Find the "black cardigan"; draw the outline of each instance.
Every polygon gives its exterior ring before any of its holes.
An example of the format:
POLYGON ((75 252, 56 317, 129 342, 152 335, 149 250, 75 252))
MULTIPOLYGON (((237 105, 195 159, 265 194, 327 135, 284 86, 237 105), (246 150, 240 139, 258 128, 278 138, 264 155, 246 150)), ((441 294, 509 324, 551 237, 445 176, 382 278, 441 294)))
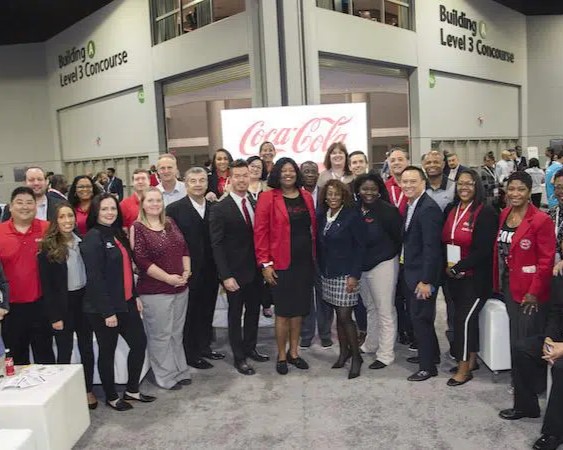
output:
MULTIPOLYGON (((80 248, 86 269, 87 279, 86 290, 84 300, 84 312, 88 313, 101 314, 105 319, 119 312, 127 312, 128 308, 125 297, 123 273, 123 261, 121 252, 115 242, 117 229, 110 227, 98 225, 88 231, 80 244, 80 248)), ((129 246, 126 241, 120 241, 129 253, 129 246)), ((133 281, 133 297, 137 297, 133 281)))
MULTIPOLYGON (((380 199, 375 202, 367 213, 362 217, 366 225, 366 248, 363 256, 362 267, 362 271, 369 271, 381 263, 397 256, 401 250, 403 240, 402 231, 403 219, 398 209, 386 201, 380 199)), ((361 202, 358 202, 358 208, 361 212, 361 202)))
POLYGON ((4 273, 2 265, 0 263, 0 291, 2 295, 2 298, 0 298, 0 308, 7 310, 9 310, 9 285, 4 273))
MULTIPOLYGON (((466 257, 461 260, 453 267, 458 273, 473 270, 473 278, 475 285, 477 295, 481 298, 487 299, 492 295, 493 277, 493 257, 494 245, 498 232, 498 216, 494 208, 488 205, 484 205, 475 221, 473 232, 473 237, 469 253, 466 257)), ((455 205, 451 204, 446 207, 444 214, 446 218, 455 205)), ((446 255, 446 251, 444 246, 444 255, 446 255)))
POLYGON ((61 263, 54 261, 48 260, 47 252, 41 251, 38 255, 38 261, 43 297, 45 304, 47 316, 52 324, 63 319, 68 308, 68 276, 67 261, 61 263))

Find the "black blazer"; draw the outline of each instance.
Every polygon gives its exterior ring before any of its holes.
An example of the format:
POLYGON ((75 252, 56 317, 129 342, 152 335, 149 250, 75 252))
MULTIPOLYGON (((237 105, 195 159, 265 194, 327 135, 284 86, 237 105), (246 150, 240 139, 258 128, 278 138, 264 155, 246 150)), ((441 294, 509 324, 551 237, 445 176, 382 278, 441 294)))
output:
POLYGON ((208 174, 208 187, 207 192, 214 192, 218 199, 219 198, 223 195, 218 192, 218 176, 216 172, 212 170, 212 172, 208 174))
MULTIPOLYGON (((246 222, 234 199, 229 195, 212 207, 210 213, 210 236, 213 253, 219 277, 222 281, 233 276, 241 287, 242 286, 253 282, 259 274, 255 256, 253 230, 246 222)), ((253 208, 247 200, 247 208, 253 208)))
POLYGON ((205 214, 203 220, 192 204, 191 200, 187 196, 179 200, 168 205, 166 209, 166 215, 173 219, 182 233, 187 244, 189 250, 191 261, 191 268, 193 275, 190 279, 191 282, 198 277, 203 269, 208 270, 214 270, 215 268, 211 246, 209 232, 209 220, 210 210, 212 206, 211 202, 206 201, 206 205, 205 214))
POLYGON ((66 202, 68 202, 67 198, 57 192, 53 191, 48 191, 46 194, 47 197, 56 201, 56 200, 66 202))
MULTIPOLYGON (((101 314, 105 319, 119 312, 127 312, 128 308, 125 297, 122 253, 115 243, 114 232, 110 227, 98 225, 88 231, 80 244, 80 248, 86 270, 87 280, 83 310, 87 313, 101 314)), ((133 297, 137 297, 133 281, 133 297)))
POLYGON ((551 290, 551 296, 548 308, 547 322, 545 335, 552 338, 553 341, 559 342, 563 341, 563 276, 552 277, 551 290))
POLYGON ((443 224, 443 215, 442 211, 435 201, 424 192, 419 199, 408 228, 403 232, 404 252, 404 277, 408 288, 414 291, 419 282, 429 283, 437 288, 440 283, 443 270, 442 247, 441 239, 443 224))
MULTIPOLYGON (((458 262, 453 268, 458 272, 463 272, 469 270, 473 271, 472 279, 478 296, 485 299, 490 298, 493 290, 493 257, 495 240, 498 233, 498 223, 499 219, 496 211, 492 206, 484 205, 476 219, 474 224, 472 241, 469 254, 463 259, 458 262)), ((446 218, 455 205, 451 204, 445 208, 444 218, 446 218)), ((446 248, 444 245, 443 250, 443 255, 446 256, 446 248)), ((447 261, 444 266, 447 267, 447 261)))
MULTIPOLYGON (((58 204, 62 201, 52 196, 47 195, 47 220, 50 221, 56 220, 56 216, 55 211, 58 204)), ((1 220, 3 223, 11 218, 11 214, 9 208, 9 204, 7 204, 4 209, 1 220)))
POLYGON ((38 262, 43 296, 45 303, 47 316, 52 324, 63 319, 68 308, 68 271, 66 261, 61 263, 49 260, 45 251, 41 251, 38 255, 38 262))
POLYGON ((361 275, 366 232, 365 225, 356 207, 344 207, 325 235, 324 230, 327 221, 325 208, 319 208, 317 216, 317 257, 320 271, 326 278, 333 278, 346 275, 359 279, 361 275))
POLYGON ((118 202, 119 201, 123 200, 124 196, 124 192, 123 183, 121 179, 117 177, 114 177, 112 181, 109 181, 106 187, 106 192, 117 194, 118 198, 118 202))

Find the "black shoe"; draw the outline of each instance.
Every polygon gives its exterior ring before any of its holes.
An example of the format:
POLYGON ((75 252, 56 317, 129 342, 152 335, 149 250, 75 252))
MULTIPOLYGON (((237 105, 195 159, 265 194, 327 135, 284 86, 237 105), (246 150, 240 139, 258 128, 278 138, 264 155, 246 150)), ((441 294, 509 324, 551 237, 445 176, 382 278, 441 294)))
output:
POLYGON ((356 356, 358 357, 353 357, 352 360, 350 370, 348 375, 348 379, 352 379, 356 378, 360 376, 361 367, 363 363, 363 358, 360 356, 356 356))
POLYGON ((348 348, 344 354, 340 354, 338 359, 332 366, 333 369, 338 369, 344 367, 344 366, 348 360, 349 359, 351 358, 352 354, 349 348, 348 348))
POLYGON ((522 411, 514 409, 506 409, 499 412, 499 417, 506 420, 518 420, 522 418, 536 418, 540 417, 540 413, 529 413, 522 411))
POLYGON ((409 350, 412 351, 418 351, 418 346, 417 342, 413 341, 409 346, 409 350))
POLYGON ((533 449, 538 450, 556 450, 563 442, 563 438, 559 436, 556 436, 543 434, 533 445, 533 449))
POLYGON ((190 379, 183 379, 178 382, 179 385, 184 386, 188 386, 192 384, 192 380, 190 379))
POLYGON ((201 357, 204 358, 214 360, 221 360, 225 358, 225 354, 219 352, 213 351, 211 351, 211 350, 201 354, 201 357))
POLYGON ((169 388, 164 387, 157 384, 156 385, 160 388, 166 390, 173 391, 177 391, 182 389, 182 385, 180 383, 176 383, 176 384, 169 388))
POLYGON ((333 341, 329 338, 325 338, 327 339, 321 339, 321 344, 323 348, 329 348, 333 346, 333 341))
POLYGON ((290 355, 289 351, 288 351, 286 356, 287 360, 288 363, 293 365, 297 368, 303 370, 309 369, 309 365, 308 364, 305 360, 298 356, 294 358, 290 355))
MULTIPOLYGON (((448 371, 453 374, 457 373, 458 369, 458 366, 454 366, 448 371)), ((480 369, 480 366, 477 362, 475 366, 472 370, 471 368, 471 372, 475 371, 480 369)))
POLYGON ((464 381, 458 381, 453 378, 450 378, 447 382, 447 386, 456 387, 456 386, 460 386, 464 384, 473 379, 473 375, 470 373, 465 379, 464 381))
POLYGON ((137 401, 143 403, 150 403, 155 401, 157 397, 147 395, 140 393, 139 394, 139 398, 133 396, 128 394, 126 390, 123 396, 123 400, 132 401, 137 401))
POLYGON ((264 317, 268 318, 272 318, 273 316, 272 308, 271 307, 269 308, 262 308, 262 313, 264 317))
POLYGON ((411 338, 407 332, 402 332, 398 334, 397 341, 400 344, 405 345, 409 345, 412 343, 412 339, 411 338))
POLYGON ((97 401, 93 403, 88 403, 88 406, 89 410, 94 410, 96 409, 98 405, 98 401, 97 401))
POLYGON ((249 366, 245 360, 235 362, 235 366, 238 372, 244 375, 253 375, 255 374, 255 370, 250 366, 249 366))
POLYGON ((108 401, 106 399, 106 405, 119 412, 125 411, 133 409, 133 406, 129 403, 121 399, 118 399, 116 404, 114 405, 108 401))
POLYGON ((202 358, 199 358, 195 360, 188 360, 187 364, 192 367, 199 369, 210 369, 214 367, 211 363, 202 358))
POLYGON ((269 356, 259 353, 255 348, 253 351, 248 354, 247 353, 247 357, 257 362, 265 362, 270 360, 269 356))
POLYGON ((378 360, 375 360, 369 367, 369 369, 383 369, 383 368, 387 367, 387 365, 378 360))
POLYGON ((276 366, 276 370, 278 374, 282 375, 286 375, 288 372, 288 368, 287 361, 285 360, 281 361, 277 361, 276 366))
MULTIPOLYGON (((411 357, 407 358, 407 362, 415 364, 420 364, 420 357, 418 356, 414 356, 416 357, 411 357)), ((440 363, 440 358, 436 358, 438 359, 434 359, 433 362, 435 365, 439 365, 440 363)))
POLYGON ((419 371, 413 374, 406 379, 409 381, 424 381, 432 377, 434 377, 438 375, 437 370, 429 371, 423 370, 419 370, 419 371))

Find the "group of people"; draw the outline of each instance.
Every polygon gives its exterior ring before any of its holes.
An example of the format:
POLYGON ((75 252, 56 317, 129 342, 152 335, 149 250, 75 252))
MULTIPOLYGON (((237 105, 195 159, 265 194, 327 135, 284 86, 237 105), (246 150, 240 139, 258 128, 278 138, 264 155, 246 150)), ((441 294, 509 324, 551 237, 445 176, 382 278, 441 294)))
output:
POLYGON ((64 200, 48 194, 44 170, 35 166, 26 171, 26 186, 14 189, 0 225, 0 258, 10 290, 0 305, 3 338, 17 365, 29 363, 29 346, 37 363, 70 362, 75 332, 85 374, 89 405, 98 405, 91 388, 94 364, 92 337, 94 333, 99 347, 98 367, 108 406, 120 411, 131 409, 131 401, 152 402, 155 398, 139 392, 139 380, 147 348, 155 384, 174 391, 192 383, 188 366, 207 370, 226 355, 212 350, 214 308, 220 282, 228 298, 229 339, 236 371, 247 376, 256 373, 252 363, 270 360, 256 349, 260 309, 275 305, 276 372, 287 375, 290 366, 304 370, 309 367, 299 350, 310 346, 317 328, 323 347, 333 346, 330 332, 334 313, 340 353, 332 368, 343 368, 350 359, 348 379, 359 377, 364 353, 375 353, 370 369, 383 369, 394 361, 396 340, 419 351, 407 361, 419 366, 407 380, 419 383, 437 375, 440 353, 434 323, 438 288, 442 288, 447 303, 449 352, 457 361, 447 386, 461 386, 472 379, 479 347, 478 314, 493 292, 501 293, 509 312, 515 408, 500 412, 504 419, 538 416, 537 400, 546 361, 553 363, 554 381, 542 438, 552 443, 561 439, 561 318, 552 286, 561 276, 563 169, 552 176, 557 204, 547 215, 532 204, 533 176, 521 167, 502 180, 508 206, 499 214, 489 200, 481 172, 460 166, 457 156, 433 150, 423 155, 422 168, 410 164, 406 150, 393 148, 388 157, 390 176, 387 181, 369 168, 363 152, 348 153, 344 143, 335 142, 327 150, 322 173, 312 160, 299 165, 286 156, 275 160, 275 146, 265 141, 256 157, 235 161, 225 148, 215 151, 210 172, 199 166, 185 171, 184 182, 178 181, 176 157, 163 153, 156 164, 160 184, 151 188, 151 172, 139 168, 132 175, 133 194, 120 202, 117 193, 102 192, 88 175, 76 176, 64 200), (114 385, 114 356, 119 334, 129 343, 128 382, 122 399, 114 385), (56 342, 57 358, 52 347, 53 334, 56 342))

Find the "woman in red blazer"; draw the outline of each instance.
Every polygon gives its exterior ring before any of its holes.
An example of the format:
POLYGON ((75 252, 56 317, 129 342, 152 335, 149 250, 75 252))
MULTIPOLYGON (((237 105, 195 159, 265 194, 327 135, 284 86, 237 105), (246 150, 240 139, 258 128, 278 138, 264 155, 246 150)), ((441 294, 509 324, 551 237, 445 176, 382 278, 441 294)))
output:
POLYGON ((510 321, 510 331, 511 347, 513 350, 517 342, 523 338, 542 333, 545 325, 546 313, 545 303, 549 300, 551 280, 556 246, 553 223, 548 215, 542 212, 530 203, 532 182, 530 175, 525 172, 515 172, 507 178, 507 198, 510 206, 504 209, 500 216, 499 231, 495 245, 493 265, 493 278, 495 290, 503 292, 510 321))
POLYGON ((254 241, 257 263, 261 267, 264 278, 271 287, 276 316, 275 324, 278 353, 276 369, 279 374, 288 374, 288 362, 300 369, 308 369, 308 365, 298 354, 298 344, 301 328, 302 318, 309 314, 314 283, 314 266, 313 257, 315 249, 316 221, 313 199, 309 192, 303 189, 301 175, 297 164, 290 158, 281 158, 274 165, 268 179, 268 185, 272 190, 263 192, 259 197, 255 213, 254 241), (289 336, 289 350, 286 349, 289 336))

